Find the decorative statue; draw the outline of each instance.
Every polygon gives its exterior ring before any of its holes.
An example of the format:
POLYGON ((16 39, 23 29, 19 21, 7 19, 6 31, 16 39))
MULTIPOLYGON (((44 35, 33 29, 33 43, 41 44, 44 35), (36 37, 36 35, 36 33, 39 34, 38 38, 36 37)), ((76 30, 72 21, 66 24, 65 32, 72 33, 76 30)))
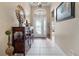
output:
POLYGON ((18 5, 15 11, 16 12, 16 16, 19 22, 19 27, 22 27, 22 25, 25 19, 25 13, 23 7, 20 5, 18 5))

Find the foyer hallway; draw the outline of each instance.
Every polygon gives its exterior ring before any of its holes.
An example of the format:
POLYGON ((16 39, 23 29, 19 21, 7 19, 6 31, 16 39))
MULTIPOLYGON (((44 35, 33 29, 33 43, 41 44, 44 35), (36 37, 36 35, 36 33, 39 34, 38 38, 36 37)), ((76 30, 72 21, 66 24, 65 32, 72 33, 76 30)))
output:
POLYGON ((34 41, 31 48, 30 49, 27 53, 26 56, 65 56, 64 52, 56 45, 54 41, 54 36, 52 40, 45 38, 47 39, 39 39, 41 38, 34 39, 34 41))

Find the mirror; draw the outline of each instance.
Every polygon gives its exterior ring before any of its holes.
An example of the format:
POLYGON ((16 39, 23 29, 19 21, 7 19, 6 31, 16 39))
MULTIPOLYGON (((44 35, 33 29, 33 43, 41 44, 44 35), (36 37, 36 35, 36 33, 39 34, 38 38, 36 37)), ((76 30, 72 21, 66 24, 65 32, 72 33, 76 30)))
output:
POLYGON ((25 12, 22 6, 21 5, 17 5, 15 12, 16 12, 16 16, 19 22, 19 27, 22 27, 22 25, 26 17, 25 16, 25 12))

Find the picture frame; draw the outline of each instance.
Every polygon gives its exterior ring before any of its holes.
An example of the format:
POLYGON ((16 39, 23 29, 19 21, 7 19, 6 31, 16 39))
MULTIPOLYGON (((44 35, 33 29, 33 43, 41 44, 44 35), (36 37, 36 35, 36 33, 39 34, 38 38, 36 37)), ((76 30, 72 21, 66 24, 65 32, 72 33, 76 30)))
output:
POLYGON ((56 9, 56 19, 57 23, 59 21, 69 20, 67 19, 75 18, 75 2, 64 2, 60 3, 60 4, 56 9))

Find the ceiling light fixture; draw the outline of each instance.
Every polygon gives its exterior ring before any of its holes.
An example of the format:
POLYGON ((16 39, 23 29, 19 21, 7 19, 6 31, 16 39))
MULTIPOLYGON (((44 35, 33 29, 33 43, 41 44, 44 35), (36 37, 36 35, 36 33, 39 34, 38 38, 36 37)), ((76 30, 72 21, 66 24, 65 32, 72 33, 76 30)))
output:
POLYGON ((38 8, 41 8, 42 7, 42 3, 40 2, 38 2, 38 8))

